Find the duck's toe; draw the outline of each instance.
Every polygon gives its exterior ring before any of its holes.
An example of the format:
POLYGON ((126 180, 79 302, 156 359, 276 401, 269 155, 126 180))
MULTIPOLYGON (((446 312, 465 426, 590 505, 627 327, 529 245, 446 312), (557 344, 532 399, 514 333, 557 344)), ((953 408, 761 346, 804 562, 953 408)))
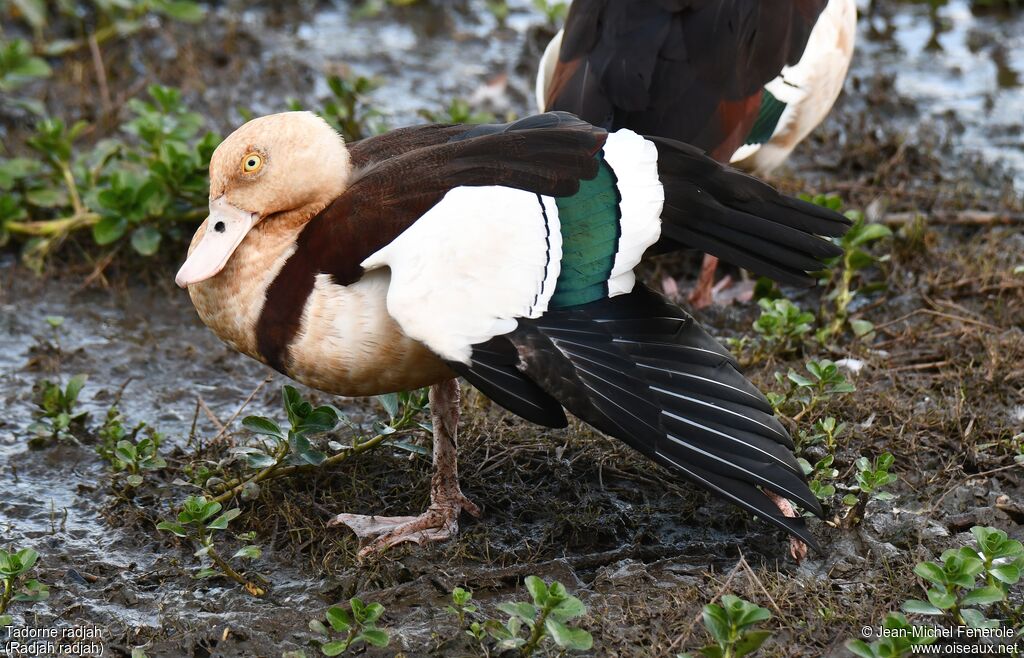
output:
POLYGON ((435 501, 425 512, 418 516, 407 516, 389 517, 348 514, 339 514, 327 524, 331 526, 345 525, 361 538, 374 538, 371 542, 360 550, 359 557, 364 558, 376 555, 391 547, 404 542, 413 542, 420 544, 449 539, 458 532, 458 517, 463 510, 474 516, 480 516, 480 508, 459 492, 435 501))

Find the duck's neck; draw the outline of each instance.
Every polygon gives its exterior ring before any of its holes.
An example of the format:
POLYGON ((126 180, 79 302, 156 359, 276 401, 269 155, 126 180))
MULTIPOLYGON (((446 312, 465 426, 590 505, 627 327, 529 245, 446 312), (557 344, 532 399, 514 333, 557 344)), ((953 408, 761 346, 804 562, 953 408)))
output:
MULTIPOLYGON (((189 286, 189 292, 201 320, 231 347, 251 357, 266 362, 257 349, 256 325, 264 306, 267 290, 295 249, 296 240, 312 211, 303 211, 275 217, 254 226, 236 249, 221 272, 208 280, 189 286)), ((205 230, 205 226, 196 235, 197 241, 205 230)))

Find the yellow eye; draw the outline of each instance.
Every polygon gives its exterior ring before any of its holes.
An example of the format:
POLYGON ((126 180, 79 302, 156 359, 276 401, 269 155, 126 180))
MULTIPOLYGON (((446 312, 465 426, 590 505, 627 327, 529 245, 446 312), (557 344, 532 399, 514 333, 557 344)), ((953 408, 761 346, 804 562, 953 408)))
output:
POLYGON ((244 173, 254 173, 262 167, 263 161, 262 157, 257 153, 253 152, 246 155, 242 161, 242 169, 244 173))

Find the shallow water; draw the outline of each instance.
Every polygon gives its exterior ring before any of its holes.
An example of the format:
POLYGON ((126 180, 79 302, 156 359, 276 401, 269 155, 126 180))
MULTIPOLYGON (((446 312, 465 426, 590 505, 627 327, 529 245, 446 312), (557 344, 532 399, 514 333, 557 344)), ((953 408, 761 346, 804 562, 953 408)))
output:
POLYGON ((892 16, 862 17, 853 70, 854 75, 868 75, 878 72, 895 76, 895 90, 916 102, 918 116, 913 119, 922 123, 942 121, 952 113, 962 130, 956 138, 961 148, 982 153, 988 161, 1001 163, 1014 172, 1018 187, 1024 187, 1024 71, 1024 11, 1008 15, 996 13, 973 15, 968 0, 952 0, 938 11, 942 29, 936 34, 929 16, 928 3, 884 7, 892 16))

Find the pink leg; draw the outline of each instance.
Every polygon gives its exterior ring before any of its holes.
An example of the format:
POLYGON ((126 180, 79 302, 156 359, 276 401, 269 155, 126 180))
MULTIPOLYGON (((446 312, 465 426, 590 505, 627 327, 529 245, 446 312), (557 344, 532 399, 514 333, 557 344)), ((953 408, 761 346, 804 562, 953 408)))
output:
POLYGON ((429 396, 434 431, 433 444, 433 473, 431 481, 431 506, 419 516, 382 517, 347 514, 340 514, 330 521, 328 525, 346 525, 362 538, 376 538, 359 552, 359 556, 363 557, 380 552, 387 548, 407 541, 419 543, 442 540, 452 537, 458 530, 458 516, 462 510, 476 516, 480 515, 480 509, 462 494, 458 481, 457 466, 457 426, 460 414, 458 381, 454 379, 430 387, 429 396))
MULTIPOLYGON (((797 511, 789 500, 766 490, 766 494, 779 509, 782 514, 789 518, 797 518, 797 511)), ((803 541, 791 536, 790 539, 790 554, 795 559, 798 564, 806 558, 808 553, 808 547, 803 541)))
POLYGON ((714 295, 713 297, 714 280, 719 259, 709 254, 705 254, 697 282, 689 296, 689 300, 692 306, 697 309, 705 308, 713 304, 714 295))

